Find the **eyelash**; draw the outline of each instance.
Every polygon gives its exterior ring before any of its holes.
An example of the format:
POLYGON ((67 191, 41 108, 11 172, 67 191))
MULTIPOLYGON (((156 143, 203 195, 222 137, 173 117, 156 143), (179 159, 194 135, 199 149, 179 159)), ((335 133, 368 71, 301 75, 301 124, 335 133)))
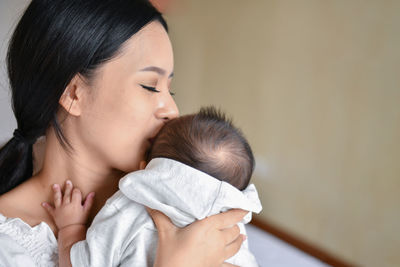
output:
MULTIPOLYGON (((158 92, 161 92, 154 87, 152 87, 140 84, 143 88, 152 92, 160 93, 158 92)), ((176 94, 172 92, 171 93, 170 91, 170 95, 173 96, 176 94)))

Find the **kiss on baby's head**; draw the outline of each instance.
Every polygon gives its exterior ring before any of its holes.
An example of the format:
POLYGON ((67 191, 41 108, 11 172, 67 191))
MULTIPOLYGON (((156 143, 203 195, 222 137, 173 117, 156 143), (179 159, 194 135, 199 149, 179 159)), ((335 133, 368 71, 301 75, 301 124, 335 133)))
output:
POLYGON ((247 141, 240 130, 233 125, 231 120, 226 117, 225 114, 213 107, 200 108, 202 109, 197 113, 180 117, 167 122, 157 135, 147 157, 148 162, 154 158, 168 158, 178 161, 208 174, 218 179, 229 183, 240 190, 245 189, 249 183, 255 164, 253 153, 247 141))

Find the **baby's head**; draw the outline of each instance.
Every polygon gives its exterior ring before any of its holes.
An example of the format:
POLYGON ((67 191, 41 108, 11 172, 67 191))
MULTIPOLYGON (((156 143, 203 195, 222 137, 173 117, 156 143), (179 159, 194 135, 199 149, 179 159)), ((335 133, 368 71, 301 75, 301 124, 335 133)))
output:
POLYGON ((249 183, 254 167, 254 157, 248 143, 239 129, 234 126, 231 121, 221 112, 212 107, 201 108, 199 113, 183 116, 169 121, 165 125, 159 132, 155 139, 152 147, 148 154, 148 161, 154 158, 168 158, 178 161, 208 174, 218 179, 229 183, 240 190, 245 189, 249 183))

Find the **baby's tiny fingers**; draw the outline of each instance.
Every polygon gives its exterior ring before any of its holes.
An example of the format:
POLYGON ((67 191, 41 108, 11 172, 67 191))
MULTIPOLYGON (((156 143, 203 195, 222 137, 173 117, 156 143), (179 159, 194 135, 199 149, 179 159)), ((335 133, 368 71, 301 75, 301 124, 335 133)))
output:
POLYGON ((65 188, 64 192, 63 203, 67 203, 66 204, 70 203, 71 199, 71 193, 73 186, 71 181, 69 180, 68 179, 65 183, 65 188))
POLYGON ((89 211, 91 208, 92 207, 95 194, 95 192, 92 192, 88 194, 85 200, 83 207, 85 211, 89 211))
POLYGON ((78 204, 82 205, 82 196, 81 192, 78 188, 74 188, 72 192, 72 202, 75 203, 80 203, 78 204))
POLYGON ((43 206, 47 212, 53 217, 54 217, 54 209, 49 203, 45 202, 43 202, 42 204, 42 208, 43 206))
POLYGON ((59 207, 61 205, 62 199, 62 194, 60 188, 61 187, 57 184, 54 184, 52 188, 53 188, 54 194, 54 203, 55 207, 59 207))

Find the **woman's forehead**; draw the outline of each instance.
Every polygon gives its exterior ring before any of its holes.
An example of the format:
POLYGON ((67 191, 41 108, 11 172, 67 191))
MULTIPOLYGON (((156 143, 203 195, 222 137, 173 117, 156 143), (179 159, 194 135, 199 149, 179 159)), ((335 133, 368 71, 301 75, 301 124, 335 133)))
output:
POLYGON ((167 33, 160 23, 156 22, 152 22, 147 25, 131 38, 127 41, 122 50, 121 59, 126 61, 126 63, 131 65, 132 71, 141 71, 144 69, 158 70, 159 74, 164 70, 169 76, 173 71, 173 52, 171 43, 167 33))

